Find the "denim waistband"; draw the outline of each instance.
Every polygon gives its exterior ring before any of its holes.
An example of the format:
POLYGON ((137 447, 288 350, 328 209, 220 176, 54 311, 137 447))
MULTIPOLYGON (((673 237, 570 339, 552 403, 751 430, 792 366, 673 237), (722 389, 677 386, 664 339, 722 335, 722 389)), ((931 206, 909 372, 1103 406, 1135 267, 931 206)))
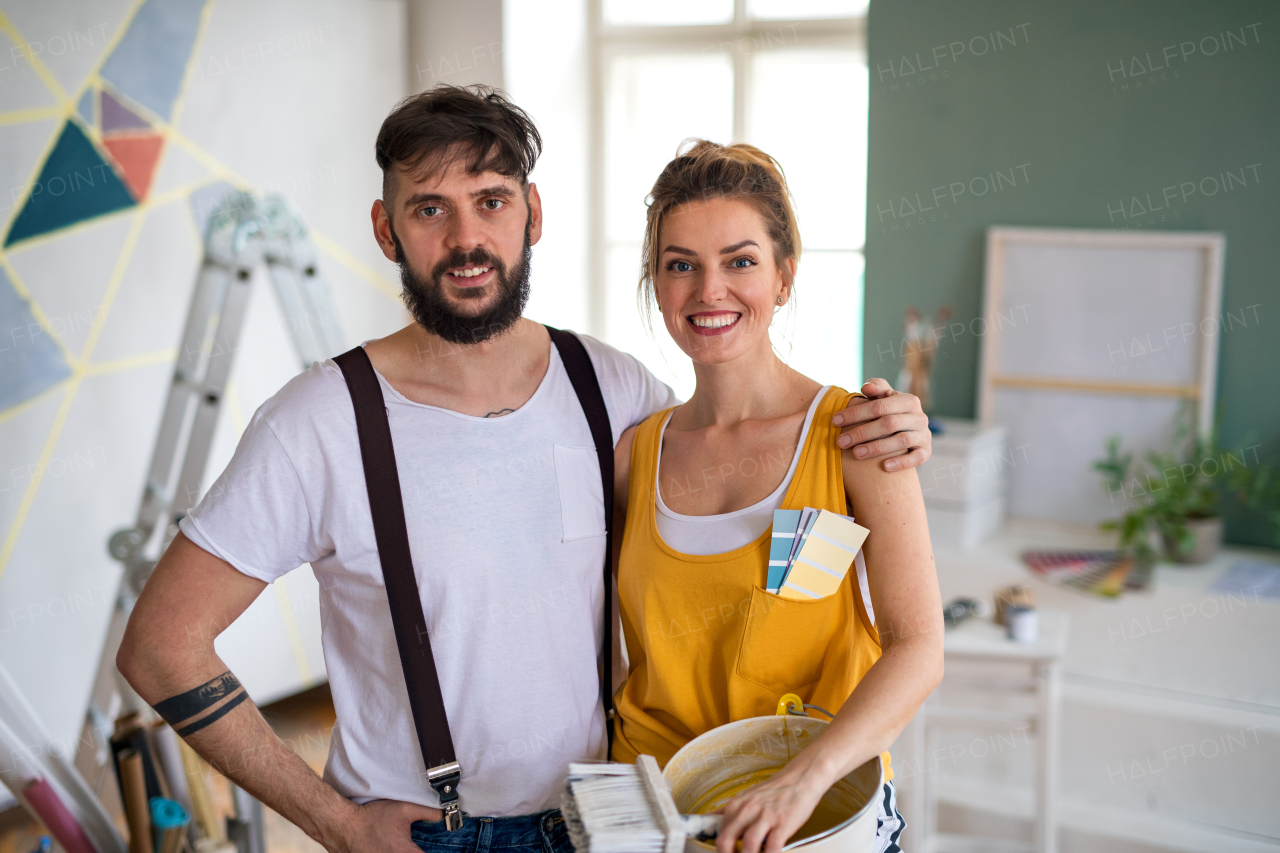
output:
POLYGON ((411 825, 411 836, 414 843, 425 851, 443 850, 492 851, 545 851, 567 848, 567 829, 559 810, 554 809, 534 814, 505 817, 486 817, 463 814, 463 825, 459 830, 450 831, 445 829, 443 820, 434 822, 418 821, 411 825))

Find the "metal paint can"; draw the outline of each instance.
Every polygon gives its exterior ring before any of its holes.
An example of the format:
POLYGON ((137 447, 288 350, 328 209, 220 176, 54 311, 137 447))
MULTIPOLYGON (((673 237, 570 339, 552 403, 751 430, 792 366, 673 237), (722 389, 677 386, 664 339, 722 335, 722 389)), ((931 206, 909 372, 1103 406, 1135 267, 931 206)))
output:
MULTIPOLYGON (((828 722, 803 716, 768 716, 736 721, 703 734, 680 749, 664 768, 663 776, 669 785, 676 805, 681 813, 705 813, 716 810, 739 792, 772 776, 824 731, 828 722)), ((878 814, 877 803, 884 786, 884 767, 880 756, 874 757, 840 780, 823 796, 810 820, 783 849, 812 853, 868 853, 874 849, 878 814)), ((705 853, 715 845, 688 839, 684 853, 705 853)))

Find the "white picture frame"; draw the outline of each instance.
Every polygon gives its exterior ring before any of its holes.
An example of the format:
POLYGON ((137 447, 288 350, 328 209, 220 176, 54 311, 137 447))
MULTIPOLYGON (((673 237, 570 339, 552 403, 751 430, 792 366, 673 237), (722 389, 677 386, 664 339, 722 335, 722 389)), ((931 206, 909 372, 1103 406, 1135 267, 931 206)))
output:
POLYGON ((1194 406, 1196 428, 1205 435, 1213 426, 1219 335, 1237 322, 1220 311, 1226 237, 1219 233, 1098 231, 1094 230, 994 227, 987 230, 983 317, 974 332, 981 335, 977 420, 984 426, 1003 425, 1009 430, 1009 506, 1012 515, 1091 523, 1120 515, 1129 495, 1108 495, 1091 462, 1103 456, 1106 438, 1119 435, 1124 449, 1138 456, 1150 449, 1167 450, 1185 405, 1194 406))

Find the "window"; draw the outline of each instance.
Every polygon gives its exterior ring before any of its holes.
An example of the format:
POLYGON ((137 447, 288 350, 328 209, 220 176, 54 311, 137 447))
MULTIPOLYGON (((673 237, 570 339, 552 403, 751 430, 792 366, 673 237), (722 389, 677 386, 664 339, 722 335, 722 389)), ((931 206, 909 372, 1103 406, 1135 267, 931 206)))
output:
POLYGON ((865 223, 868 78, 864 44, 865 0, 591 0, 593 61, 592 130, 590 327, 612 344, 634 354, 685 398, 693 391, 693 373, 686 356, 673 344, 655 315, 652 335, 644 325, 636 296, 645 214, 644 200, 658 174, 686 137, 750 142, 774 156, 784 168, 795 200, 804 246, 796 284, 796 297, 773 323, 774 346, 786 361, 817 380, 854 388, 861 384, 861 342, 865 223))

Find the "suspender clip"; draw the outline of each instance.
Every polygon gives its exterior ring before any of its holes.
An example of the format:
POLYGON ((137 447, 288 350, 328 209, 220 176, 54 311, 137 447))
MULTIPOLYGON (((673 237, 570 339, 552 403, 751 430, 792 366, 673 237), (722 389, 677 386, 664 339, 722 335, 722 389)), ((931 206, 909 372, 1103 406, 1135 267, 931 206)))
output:
POLYGON ((449 831, 454 831, 462 828, 462 819, 458 799, 458 785, 461 774, 460 766, 457 760, 428 769, 428 782, 438 795, 444 814, 445 829, 449 831))

